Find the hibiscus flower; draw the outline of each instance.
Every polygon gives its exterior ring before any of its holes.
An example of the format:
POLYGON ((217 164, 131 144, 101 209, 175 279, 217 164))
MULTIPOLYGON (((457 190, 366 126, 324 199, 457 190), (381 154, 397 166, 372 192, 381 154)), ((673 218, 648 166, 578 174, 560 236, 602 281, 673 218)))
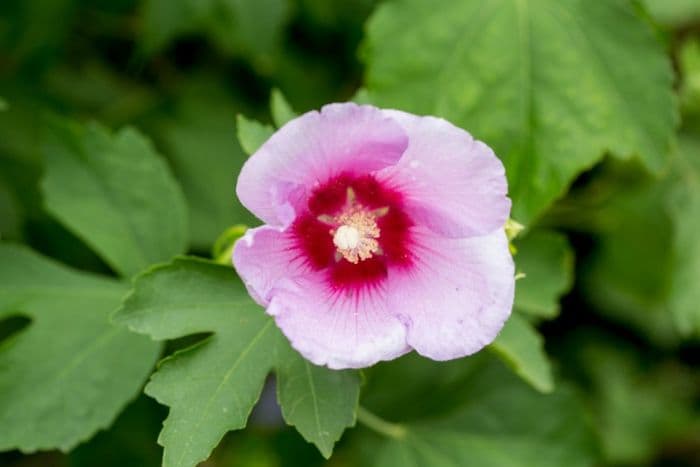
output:
POLYGON ((472 354, 493 341, 511 312, 514 293, 514 267, 504 226, 510 211, 504 167, 490 148, 463 130, 442 119, 349 103, 331 104, 290 121, 271 136, 245 164, 238 179, 237 192, 240 201, 266 224, 248 231, 234 246, 233 264, 254 299, 266 309, 295 348, 313 363, 334 368, 358 368, 393 359, 413 349, 434 360, 446 360, 472 354))

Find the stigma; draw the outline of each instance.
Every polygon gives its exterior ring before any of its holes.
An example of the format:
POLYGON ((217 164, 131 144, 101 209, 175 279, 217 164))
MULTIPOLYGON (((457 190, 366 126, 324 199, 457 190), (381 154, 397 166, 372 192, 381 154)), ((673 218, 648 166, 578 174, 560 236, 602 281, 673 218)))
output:
POLYGON ((339 260, 343 258, 351 263, 355 264, 370 258, 381 251, 377 240, 380 236, 380 230, 376 222, 376 213, 359 205, 354 205, 334 219, 334 223, 339 227, 330 230, 336 250, 336 258, 339 260))
POLYGON ((381 248, 378 241, 380 234, 380 229, 377 223, 377 218, 385 215, 389 208, 369 209, 358 203, 353 188, 347 187, 345 205, 341 212, 335 216, 324 214, 317 217, 318 220, 334 227, 329 230, 336 250, 335 256, 336 262, 344 259, 351 263, 355 264, 381 253, 381 248))

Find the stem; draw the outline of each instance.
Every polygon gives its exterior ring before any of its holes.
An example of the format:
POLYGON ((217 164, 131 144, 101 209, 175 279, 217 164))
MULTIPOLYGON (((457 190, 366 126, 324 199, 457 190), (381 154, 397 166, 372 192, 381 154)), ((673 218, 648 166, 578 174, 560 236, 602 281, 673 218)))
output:
POLYGON ((390 422, 383 419, 369 411, 362 406, 358 406, 357 415, 357 420, 367 427, 383 435, 391 438, 400 439, 405 437, 407 433, 407 429, 402 425, 390 422))

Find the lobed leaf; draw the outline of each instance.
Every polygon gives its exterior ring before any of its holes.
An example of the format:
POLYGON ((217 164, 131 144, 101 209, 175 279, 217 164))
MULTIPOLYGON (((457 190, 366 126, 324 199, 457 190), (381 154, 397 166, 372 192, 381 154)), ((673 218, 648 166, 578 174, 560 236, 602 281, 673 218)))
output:
POLYGON ((654 172, 664 168, 678 118, 672 89, 673 77, 670 63, 649 25, 639 18, 634 7, 626 0, 595 1, 579 0, 446 0, 439 7, 421 0, 402 0, 383 4, 368 22, 364 55, 367 65, 366 86, 369 98, 377 105, 444 117, 493 147, 506 166, 514 218, 528 224, 564 193, 575 176, 601 159, 606 151, 624 159, 637 155, 654 172))
POLYGON ((185 201, 179 186, 172 176, 166 164, 154 150, 150 142, 134 129, 126 128, 112 135, 106 128, 94 123, 84 126, 54 118, 49 124, 47 140, 44 149, 46 172, 41 184, 47 210, 66 227, 83 240, 117 272, 124 277, 129 277, 156 262, 163 261, 185 251, 187 244, 187 215, 185 201))
POLYGON ((353 424, 359 391, 359 381, 356 373, 351 371, 334 371, 310 365, 293 351, 270 317, 253 302, 231 268, 202 260, 180 258, 170 264, 154 268, 138 278, 133 292, 115 315, 115 320, 138 332, 147 334, 158 340, 205 332, 214 333, 195 345, 172 355, 164 360, 146 388, 146 393, 171 408, 158 441, 164 446, 163 466, 168 467, 193 466, 206 459, 227 431, 243 428, 269 374, 274 368, 278 377, 278 397, 286 422, 295 426, 305 439, 316 444, 325 456, 329 456, 333 445, 346 427, 353 424))
POLYGON ((0 319, 20 315, 31 319, 29 326, 0 343, 0 395, 0 450, 17 449, 28 452, 44 449, 59 449, 67 451, 111 424, 123 407, 138 394, 141 385, 150 372, 159 353, 160 345, 148 339, 110 325, 107 314, 116 308, 127 288, 123 283, 69 269, 20 246, 0 243, 0 319))

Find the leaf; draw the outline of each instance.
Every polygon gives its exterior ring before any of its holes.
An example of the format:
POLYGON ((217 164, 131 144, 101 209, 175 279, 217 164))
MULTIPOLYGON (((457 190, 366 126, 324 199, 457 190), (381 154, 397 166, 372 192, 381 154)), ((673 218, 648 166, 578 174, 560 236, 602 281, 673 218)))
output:
POLYGON ((542 337, 526 319, 514 312, 506 323, 497 338, 490 346, 504 361, 513 371, 539 391, 545 393, 551 392, 554 387, 553 377, 549 361, 544 350, 544 341, 542 337))
POLYGON ((515 240, 517 251, 515 257, 517 271, 526 275, 516 282, 515 309, 529 315, 549 319, 556 317, 560 310, 559 301, 560 297, 570 290, 573 284, 573 271, 574 261, 573 252, 565 236, 553 231, 542 229, 536 229, 515 240))
POLYGON ((282 356, 277 371, 278 379, 277 394, 284 418, 287 423, 295 426, 306 440, 317 445, 323 456, 330 459, 334 445, 346 427, 355 426, 355 414, 359 393, 359 379, 356 373, 351 371, 335 371, 313 365, 289 348, 282 356))
POLYGON ((141 395, 126 408, 107 431, 99 433, 87 443, 81 445, 70 452, 67 464, 71 467, 95 467, 95 460, 99 459, 99 467, 159 467, 162 454, 162 449, 157 445, 156 439, 164 418, 163 407, 145 395, 141 395))
POLYGON ((385 441, 375 452, 374 466, 429 466, 530 467, 593 466, 598 458, 596 439, 586 423, 584 411, 571 391, 563 389, 547 396, 536 393, 499 366, 493 364, 473 373, 461 385, 462 403, 446 416, 405 424, 406 436, 385 441))
POLYGON ((664 165, 678 118, 672 88, 673 76, 670 64, 650 27, 636 15, 635 8, 626 0, 595 1, 579 0, 447 0, 438 7, 421 0, 404 0, 382 4, 368 22, 364 56, 367 64, 366 89, 376 105, 443 117, 464 128, 494 148, 505 163, 513 205, 513 217, 528 225, 553 201, 562 195, 577 174, 593 165, 608 151, 623 159, 638 155, 648 167, 658 172, 664 165))
POLYGON ((671 283, 669 303, 677 326, 682 335, 700 337, 700 291, 698 287, 698 278, 700 278, 700 240, 698 236, 700 229, 700 138, 685 137, 681 141, 680 150, 676 161, 676 179, 672 182, 668 202, 669 213, 673 222, 673 246, 672 251, 673 273, 671 283))
POLYGON ((671 359, 649 358, 648 354, 640 352, 638 347, 623 339, 619 334, 605 333, 599 328, 579 327, 578 331, 568 335, 558 350, 558 355, 565 359, 565 368, 572 373, 582 373, 586 390, 587 405, 591 408, 599 429, 606 465, 651 465, 659 459, 659 453, 683 439, 690 439, 700 431, 700 410, 694 402, 700 382, 700 374, 694 369, 671 359))
POLYGON ((680 100, 682 105, 684 124, 688 129, 693 128, 700 129, 700 37, 693 40, 687 40, 681 47, 678 53, 679 57, 679 73, 681 76, 679 91, 680 100))
POLYGON ((204 78, 198 80, 181 90, 173 112, 159 117, 154 124, 154 132, 158 146, 171 162, 174 172, 182 187, 187 201, 190 223, 190 240, 193 248, 203 252, 208 251, 219 234, 232 224, 239 223, 253 225, 258 222, 238 201, 235 194, 236 177, 247 157, 236 140, 235 112, 242 108, 237 99, 233 98, 214 80, 204 78))
POLYGON ((41 186, 49 213, 85 242, 122 276, 128 277, 156 262, 163 261, 185 251, 187 244, 187 214, 183 195, 167 166, 154 150, 150 143, 134 129, 126 128, 114 134, 95 123, 83 126, 54 118, 49 126, 48 140, 44 148, 46 172, 41 186))
POLYGON ((127 402, 138 394, 141 385, 151 370, 161 347, 148 339, 110 325, 107 314, 117 307, 126 288, 122 283, 69 269, 20 246, 0 244, 0 318, 21 315, 31 318, 30 326, 0 343, 0 427, 0 451, 16 448, 26 452, 58 448, 66 452, 99 430, 109 426, 127 402))
POLYGON ((278 396, 286 422, 295 425, 304 438, 315 444, 325 456, 329 456, 333 445, 346 427, 353 424, 359 389, 357 373, 350 371, 339 372, 313 366, 304 361, 293 351, 272 320, 250 298, 231 268, 200 260, 183 258, 166 265, 157 267, 138 277, 133 292, 115 316, 116 320, 137 332, 148 334, 156 340, 171 339, 196 333, 209 332, 214 333, 195 345, 172 355, 162 362, 146 388, 146 393, 171 408, 158 442, 165 447, 163 462, 164 467, 194 466, 205 459, 227 431, 243 428, 270 371, 275 368, 279 381, 278 396))
POLYGON ((21 211, 20 204, 11 190, 5 186, 4 182, 0 177, 0 239, 15 239, 21 237, 21 226, 23 214, 21 211))
POLYGON ((669 26, 680 26, 688 24, 696 20, 700 19, 700 4, 695 0, 642 0, 642 2, 647 8, 654 19, 663 24, 669 26))
POLYGON ((242 115, 237 115, 237 133, 239 142, 245 152, 249 155, 253 154, 274 132, 274 129, 269 125, 265 125, 254 120, 249 119, 242 115))
POLYGON ((9 107, 9 106, 6 100, 1 97, 0 98, 0 111, 4 111, 8 109, 9 107))
POLYGON ((224 51, 234 55, 241 55, 258 60, 262 57, 272 54, 279 45, 283 27, 290 16, 290 2, 286 0, 149 0, 144 4, 142 16, 144 23, 142 43, 145 52, 151 54, 165 47, 174 38, 187 34, 197 33, 205 35, 224 51))
POLYGON ((649 179, 635 180, 629 166, 614 168, 606 164, 593 183, 576 196, 591 206, 577 209, 579 219, 585 219, 584 224, 593 230, 593 244, 588 254, 582 255, 579 274, 582 293, 598 312, 620 324, 635 329, 658 346, 667 347, 677 345, 678 337, 668 306, 668 296, 673 269, 672 250, 673 227, 666 208, 667 190, 662 184, 649 179))
POLYGON ((270 106, 273 120, 277 129, 297 116, 297 114, 293 109, 280 90, 276 88, 272 90, 270 106))

